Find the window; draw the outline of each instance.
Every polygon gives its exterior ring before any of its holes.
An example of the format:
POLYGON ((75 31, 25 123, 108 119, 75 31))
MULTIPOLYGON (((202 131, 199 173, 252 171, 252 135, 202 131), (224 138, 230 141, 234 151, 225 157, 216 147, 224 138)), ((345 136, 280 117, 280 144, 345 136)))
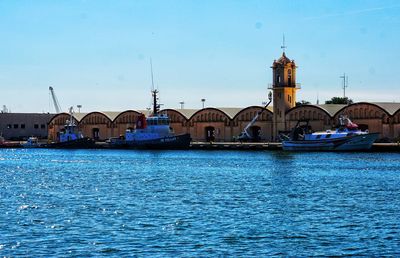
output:
POLYGON ((20 125, 21 129, 25 129, 25 124, 22 124, 20 125))
POLYGON ((327 134, 326 137, 326 138, 330 138, 331 136, 331 134, 327 134))
POLYGON ((34 124, 34 129, 38 129, 39 127, 39 125, 38 124, 34 124))
POLYGON ((317 135, 316 138, 316 139, 320 139, 321 137, 321 135, 317 135))
POLYGON ((13 127, 14 129, 18 129, 19 125, 18 124, 14 124, 13 127))
POLYGON ((46 125, 45 127, 45 124, 41 124, 41 129, 45 129, 46 125))

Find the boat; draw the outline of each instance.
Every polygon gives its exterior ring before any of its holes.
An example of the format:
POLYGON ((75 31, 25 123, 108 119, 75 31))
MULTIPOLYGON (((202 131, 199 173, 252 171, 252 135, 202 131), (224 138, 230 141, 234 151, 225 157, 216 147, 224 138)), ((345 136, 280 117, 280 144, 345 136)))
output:
POLYGON ((159 110, 160 105, 157 104, 157 90, 152 90, 153 102, 153 113, 148 118, 143 114, 139 115, 134 129, 127 129, 124 135, 117 138, 110 138, 109 143, 112 148, 131 148, 154 149, 182 149, 189 148, 191 140, 190 134, 187 133, 176 135, 170 126, 170 120, 167 114, 161 114, 159 110))
POLYGON ((39 140, 37 137, 29 137, 25 143, 21 144, 23 148, 37 148, 41 147, 41 143, 40 145, 39 140))
POLYGON ((19 142, 11 141, 6 141, 4 137, 0 135, 0 148, 20 148, 21 146, 19 142))
POLYGON ((94 140, 88 137, 84 137, 82 133, 77 130, 77 126, 73 117, 73 107, 70 107, 70 119, 66 121, 64 129, 59 132, 59 141, 46 144, 42 147, 51 148, 68 148, 72 149, 89 148, 95 148, 96 146, 94 140))
POLYGON ((309 125, 308 120, 300 120, 296 125, 289 135, 282 134, 281 137, 283 150, 288 151, 342 151, 365 150, 369 150, 374 142, 378 137, 380 133, 371 133, 367 130, 363 131, 359 129, 357 124, 353 123, 347 116, 342 116, 338 118, 340 126, 334 130, 328 130, 320 132, 311 132, 311 128, 309 125))

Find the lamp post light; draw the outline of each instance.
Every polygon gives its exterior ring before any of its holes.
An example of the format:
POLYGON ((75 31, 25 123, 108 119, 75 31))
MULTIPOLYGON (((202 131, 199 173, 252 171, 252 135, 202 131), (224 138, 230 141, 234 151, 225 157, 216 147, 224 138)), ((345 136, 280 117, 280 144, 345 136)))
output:
POLYGON ((203 110, 204 108, 204 104, 206 100, 207 99, 202 98, 204 99, 201 99, 202 105, 203 110))
POLYGON ((82 105, 77 105, 78 111, 79 114, 80 112, 81 107, 82 109, 82 105))
POLYGON ((182 102, 179 102, 180 106, 180 109, 183 109, 184 107, 184 101, 180 101, 182 102))

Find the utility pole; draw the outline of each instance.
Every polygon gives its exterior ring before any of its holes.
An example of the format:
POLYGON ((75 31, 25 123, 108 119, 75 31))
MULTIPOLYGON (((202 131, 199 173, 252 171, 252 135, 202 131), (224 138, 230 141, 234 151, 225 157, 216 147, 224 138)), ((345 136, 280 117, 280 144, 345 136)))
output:
POLYGON ((346 76, 345 72, 342 77, 341 75, 340 78, 343 79, 342 90, 343 88, 343 98, 346 98, 346 89, 348 86, 348 76, 346 76))

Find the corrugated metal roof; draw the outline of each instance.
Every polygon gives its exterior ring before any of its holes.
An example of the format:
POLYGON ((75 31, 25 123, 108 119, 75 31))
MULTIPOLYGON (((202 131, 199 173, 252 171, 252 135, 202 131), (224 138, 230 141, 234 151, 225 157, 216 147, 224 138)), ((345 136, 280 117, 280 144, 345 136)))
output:
POLYGON ((397 111, 400 109, 400 103, 390 102, 373 102, 371 103, 381 107, 385 110, 391 115, 392 115, 397 111))
MULTIPOLYGON (((73 116, 78 122, 82 120, 82 118, 88 114, 90 113, 74 113, 73 116)), ((68 115, 70 114, 66 113, 64 113, 68 115)))
POLYGON ((200 109, 166 109, 160 111, 162 112, 166 110, 175 110, 176 112, 180 113, 187 119, 188 119, 200 109))
POLYGON ((240 112, 240 111, 244 109, 244 108, 225 107, 218 107, 220 108, 215 108, 219 110, 220 110, 225 113, 227 114, 230 119, 233 119, 233 117, 236 117, 234 116, 240 112))
POLYGON ((323 104, 319 105, 314 105, 323 109, 329 114, 333 117, 339 110, 346 106, 345 104, 323 104))
MULTIPOLYGON (((214 109, 219 110, 227 114, 227 115, 231 120, 239 113, 248 107, 208 107, 203 110, 214 109)), ((400 109, 400 103, 386 102, 370 102, 370 103, 378 106, 387 111, 391 116, 400 109)), ((320 108, 324 110, 333 117, 337 112, 347 105, 341 104, 322 104, 320 105, 312 105, 320 108)), ((168 109, 170 110, 174 110, 182 114, 186 119, 190 119, 195 113, 202 109, 168 109)), ((103 111, 98 113, 102 113, 112 121, 120 114, 127 111, 103 111)), ((74 117, 79 121, 87 115, 91 113, 95 113, 97 112, 92 112, 88 113, 74 113, 74 117)), ((136 110, 136 112, 145 114, 146 116, 152 113, 148 110, 136 110)), ((273 107, 268 105, 267 109, 273 113, 273 107)), ((368 102, 354 103, 357 104, 368 104, 368 102)), ((165 110, 161 110, 162 113, 165 110)), ((261 108, 263 106, 258 106, 261 108)))

